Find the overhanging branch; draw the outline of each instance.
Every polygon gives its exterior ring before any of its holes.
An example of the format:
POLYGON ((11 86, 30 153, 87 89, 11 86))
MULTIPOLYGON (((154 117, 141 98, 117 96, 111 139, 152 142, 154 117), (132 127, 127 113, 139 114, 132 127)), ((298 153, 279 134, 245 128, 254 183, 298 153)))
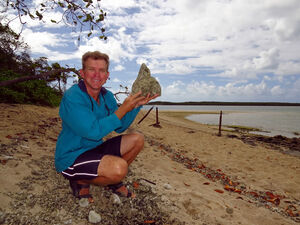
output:
POLYGON ((31 80, 35 80, 40 79, 47 80, 51 78, 51 76, 52 76, 58 73, 67 72, 73 72, 77 74, 79 73, 73 68, 60 68, 62 69, 57 69, 37 75, 26 76, 18 78, 11 80, 1 81, 0 83, 0 87, 7 86, 17 83, 23 82, 31 80))

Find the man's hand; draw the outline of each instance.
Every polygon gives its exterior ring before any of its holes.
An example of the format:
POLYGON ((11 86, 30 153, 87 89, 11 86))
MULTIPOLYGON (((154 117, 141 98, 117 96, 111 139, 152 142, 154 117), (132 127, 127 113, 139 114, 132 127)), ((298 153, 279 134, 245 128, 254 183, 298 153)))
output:
POLYGON ((151 97, 149 93, 145 98, 146 99, 144 99, 139 102, 138 102, 136 107, 147 104, 147 103, 156 98, 160 95, 157 94, 152 96, 151 97))
POLYGON ((144 96, 140 96, 142 92, 141 91, 137 93, 126 98, 121 106, 115 112, 115 113, 120 120, 127 112, 128 112, 135 108, 146 104, 153 99, 154 99, 159 96, 158 95, 150 96, 150 94, 148 94, 145 98, 144 96))

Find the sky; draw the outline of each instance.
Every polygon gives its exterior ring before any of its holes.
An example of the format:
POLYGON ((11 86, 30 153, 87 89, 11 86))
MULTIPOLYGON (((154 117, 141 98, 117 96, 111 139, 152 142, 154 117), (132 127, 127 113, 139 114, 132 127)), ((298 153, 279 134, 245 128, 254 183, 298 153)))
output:
MULTIPOLYGON (((74 32, 63 24, 57 26, 50 22, 40 23, 36 21, 28 20, 22 31, 24 41, 28 43, 31 48, 30 52, 33 57, 46 56, 49 62, 58 62, 62 65, 66 64, 72 67, 81 68, 81 57, 85 52, 97 50, 108 54, 111 60, 110 73, 110 80, 104 85, 114 93, 120 91, 120 85, 130 87, 137 76, 141 64, 146 63, 152 74, 160 83, 162 88, 162 96, 155 100, 177 102, 190 101, 285 102, 300 102, 300 0, 151 0, 100 0, 101 7, 108 13, 103 25, 107 31, 108 40, 104 41, 95 36, 89 38, 85 35, 81 36, 80 45, 77 40, 78 33, 74 32)), ((21 27, 17 20, 9 23, 16 32, 21 27)), ((57 19, 61 14, 51 12, 47 17, 57 19)), ((70 80, 68 86, 73 85, 70 80)))

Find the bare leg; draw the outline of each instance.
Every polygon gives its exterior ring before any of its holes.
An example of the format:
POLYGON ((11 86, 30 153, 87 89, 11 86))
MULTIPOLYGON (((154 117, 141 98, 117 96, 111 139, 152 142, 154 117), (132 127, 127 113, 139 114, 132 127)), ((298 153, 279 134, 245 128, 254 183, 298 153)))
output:
POLYGON ((121 145, 121 149, 120 149, 123 160, 124 158, 127 162, 129 166, 143 148, 144 146, 144 137, 142 134, 138 133, 130 133, 132 134, 127 134, 122 136, 121 145))
MULTIPOLYGON (((98 177, 92 180, 81 180, 77 182, 80 184, 91 184, 100 185, 104 186, 112 184, 116 184, 122 181, 126 175, 128 171, 128 167, 133 161, 139 153, 144 147, 144 136, 139 133, 133 133, 127 134, 122 136, 120 150, 122 158, 110 155, 105 155, 101 160, 98 167, 98 177)), ((126 187, 120 187, 120 191, 126 195, 126 187)), ((83 189, 81 194, 86 194, 89 190, 85 190, 83 189)))

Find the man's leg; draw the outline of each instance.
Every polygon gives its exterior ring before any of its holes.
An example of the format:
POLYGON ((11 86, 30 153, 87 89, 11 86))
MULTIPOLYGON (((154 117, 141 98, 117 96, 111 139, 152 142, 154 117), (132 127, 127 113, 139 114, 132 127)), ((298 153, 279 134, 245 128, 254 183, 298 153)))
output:
POLYGON ((132 133, 130 134, 126 134, 122 136, 121 142, 120 151, 122 158, 115 156, 109 155, 105 155, 101 160, 98 167, 98 177, 92 180, 84 180, 77 182, 82 184, 86 183, 90 183, 103 186, 111 184, 116 184, 122 181, 126 175, 128 171, 128 167, 140 152, 144 146, 144 136, 139 133, 132 133))
POLYGON ((137 156, 144 146, 144 137, 142 134, 138 133, 130 133, 132 134, 127 134, 122 136, 120 151, 123 159, 127 161, 128 165, 130 165, 137 156))

